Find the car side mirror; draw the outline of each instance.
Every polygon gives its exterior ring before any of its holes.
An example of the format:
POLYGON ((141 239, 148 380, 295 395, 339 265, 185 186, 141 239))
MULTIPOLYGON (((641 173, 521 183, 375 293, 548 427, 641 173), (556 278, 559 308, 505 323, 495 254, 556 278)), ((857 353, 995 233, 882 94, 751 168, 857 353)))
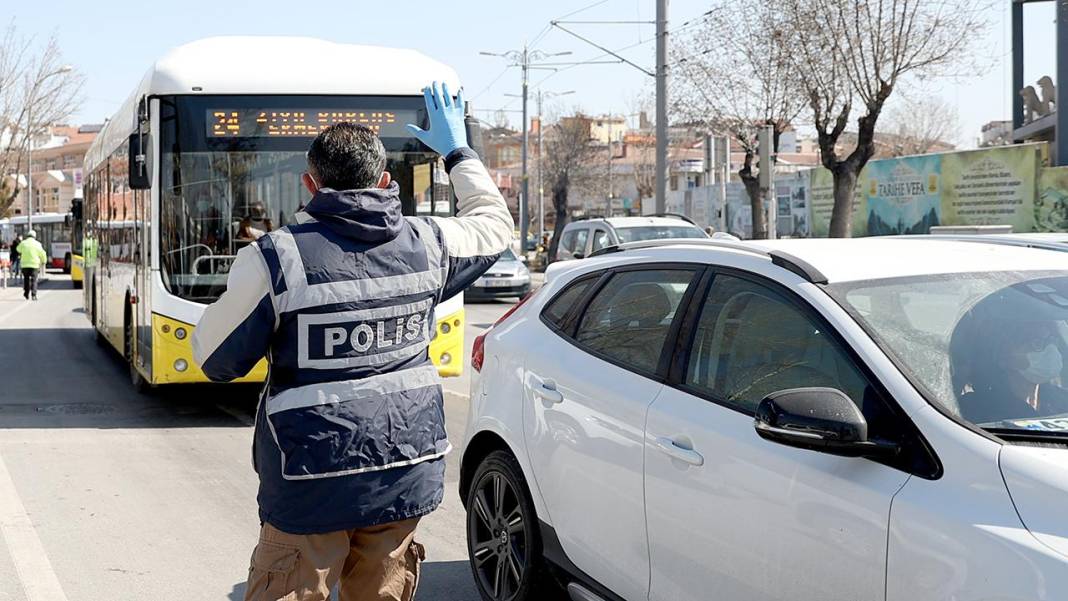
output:
POLYGON ((573 259, 583 259, 585 255, 581 252, 574 252, 572 255, 573 259))
POLYGON ((844 393, 834 388, 813 388, 783 389, 764 398, 757 408, 754 427, 758 435, 767 440, 788 446, 848 457, 885 457, 897 454, 901 448, 894 442, 869 440, 867 422, 857 405, 844 393))
POLYGON ((526 255, 521 254, 517 257, 519 261, 520 262, 525 264, 528 263, 528 259, 526 255))

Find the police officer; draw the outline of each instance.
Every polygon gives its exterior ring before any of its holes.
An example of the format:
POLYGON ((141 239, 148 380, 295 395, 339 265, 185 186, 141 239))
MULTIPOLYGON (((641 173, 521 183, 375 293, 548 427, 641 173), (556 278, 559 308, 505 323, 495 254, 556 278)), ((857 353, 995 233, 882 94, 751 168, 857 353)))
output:
POLYGON ((339 579, 341 601, 410 600, 415 592, 423 549, 413 540, 418 519, 434 510, 443 499, 445 456, 451 447, 445 433, 442 388, 428 352, 436 303, 461 291, 480 276, 509 245, 514 225, 504 200, 465 137, 462 96, 453 101, 445 86, 424 89, 430 124, 428 132, 409 125, 414 135, 443 156, 458 198, 458 214, 451 218, 402 216, 397 184, 391 181, 381 140, 366 127, 345 123, 325 129, 311 144, 303 182, 313 197, 292 225, 268 233, 239 251, 230 271, 226 293, 206 310, 192 340, 195 359, 212 381, 227 381, 243 376, 265 355, 270 359, 270 376, 257 409, 253 456, 260 483, 258 498, 261 533, 251 559, 246 600, 325 600, 339 579))

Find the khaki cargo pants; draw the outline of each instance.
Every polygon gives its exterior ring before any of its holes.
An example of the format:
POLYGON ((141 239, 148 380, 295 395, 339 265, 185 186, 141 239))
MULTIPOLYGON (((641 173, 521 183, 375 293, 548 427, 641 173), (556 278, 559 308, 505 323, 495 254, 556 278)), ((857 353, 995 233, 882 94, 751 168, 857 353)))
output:
POLYGON ((245 601, 325 601, 330 599, 330 590, 340 581, 340 601, 411 601, 415 594, 419 578, 419 564, 424 558, 424 548, 413 540, 419 517, 367 528, 310 535, 296 535, 283 532, 266 523, 261 528, 260 538, 252 556, 245 601))

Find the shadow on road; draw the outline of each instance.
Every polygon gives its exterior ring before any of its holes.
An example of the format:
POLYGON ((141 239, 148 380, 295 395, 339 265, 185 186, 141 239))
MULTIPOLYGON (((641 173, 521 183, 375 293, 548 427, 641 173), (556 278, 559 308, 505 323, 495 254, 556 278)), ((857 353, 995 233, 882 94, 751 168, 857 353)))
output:
POLYGON ((194 427, 246 427, 252 419, 259 385, 174 385, 154 390, 147 394, 138 394, 131 385, 128 365, 114 349, 95 344, 93 330, 86 328, 35 328, 31 329, 0 329, 0 365, 26 367, 14 370, 6 370, 0 382, 0 428, 171 428, 194 427))
MULTIPOLYGON (((421 566, 420 582, 416 597, 416 601, 479 601, 479 596, 474 585, 468 561, 447 561, 445 562, 424 562, 421 566)), ((246 582, 240 582, 233 585, 233 589, 228 596, 229 601, 243 601, 246 589, 246 582)), ((336 589, 331 596, 331 600, 338 600, 336 589)))

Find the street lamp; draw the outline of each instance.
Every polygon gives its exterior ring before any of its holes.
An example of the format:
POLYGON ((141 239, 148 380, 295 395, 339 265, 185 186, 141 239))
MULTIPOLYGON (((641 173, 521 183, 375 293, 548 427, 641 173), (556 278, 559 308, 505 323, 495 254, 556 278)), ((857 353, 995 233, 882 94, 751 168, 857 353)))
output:
POLYGON ((505 58, 522 68, 522 117, 523 121, 521 154, 522 160, 522 190, 519 205, 520 235, 520 254, 526 254, 526 240, 529 228, 528 203, 529 192, 528 169, 528 75, 529 69, 542 69, 555 70, 554 67, 540 65, 536 62, 552 57, 571 55, 570 51, 554 53, 548 53, 538 50, 531 50, 525 45, 521 51, 517 50, 500 53, 481 51, 479 55, 500 57, 505 58))
POLYGON ((32 218, 34 210, 33 201, 32 163, 33 141, 33 131, 32 111, 36 93, 38 88, 44 81, 53 76, 66 73, 73 71, 72 65, 64 65, 59 68, 42 76, 34 82, 31 88, 26 110, 27 114, 27 124, 26 135, 28 136, 27 151, 27 230, 32 229, 32 218))

